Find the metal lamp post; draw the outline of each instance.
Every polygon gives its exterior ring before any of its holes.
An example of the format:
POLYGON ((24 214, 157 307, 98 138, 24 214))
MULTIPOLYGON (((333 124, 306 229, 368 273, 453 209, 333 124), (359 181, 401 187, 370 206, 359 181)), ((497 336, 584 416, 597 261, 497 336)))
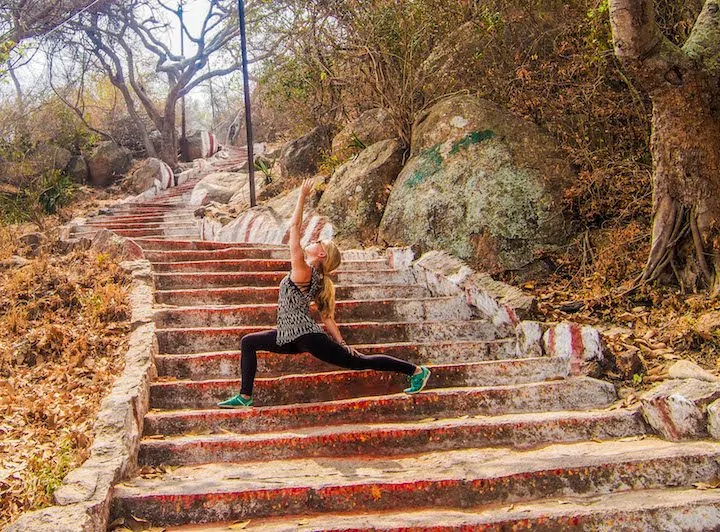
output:
POLYGON ((255 207, 256 203, 253 138, 252 128, 251 109, 248 68, 247 53, 246 22, 245 17, 244 0, 238 0, 238 7, 241 42, 244 95, 246 125, 249 178, 250 206, 255 207))

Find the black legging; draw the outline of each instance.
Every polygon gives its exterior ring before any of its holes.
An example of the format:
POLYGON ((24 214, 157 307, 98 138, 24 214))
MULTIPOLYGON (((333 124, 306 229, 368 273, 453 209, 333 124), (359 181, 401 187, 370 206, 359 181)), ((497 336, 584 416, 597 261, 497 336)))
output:
POLYGON ((322 333, 307 334, 290 343, 280 346, 276 344, 277 330, 272 330, 245 335, 241 341, 241 362, 242 384, 240 394, 251 396, 257 368, 257 351, 266 351, 284 354, 294 354, 306 352, 325 362, 344 368, 356 370, 371 369, 381 371, 392 371, 412 375, 416 369, 416 365, 385 355, 364 355, 357 352, 352 353, 349 348, 343 346, 336 342, 326 334, 322 333))

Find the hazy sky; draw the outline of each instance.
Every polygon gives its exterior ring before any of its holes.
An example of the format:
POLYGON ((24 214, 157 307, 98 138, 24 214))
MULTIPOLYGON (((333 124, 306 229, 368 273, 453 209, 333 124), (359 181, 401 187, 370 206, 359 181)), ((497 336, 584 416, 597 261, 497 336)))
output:
MULTIPOLYGON (((41 51, 31 55, 30 49, 31 43, 22 49, 23 58, 14 57, 18 64, 25 63, 28 58, 33 57, 28 64, 17 69, 17 74, 24 92, 31 96, 45 93, 48 89, 47 76, 47 56, 41 51)), ((184 0, 184 20, 191 33, 196 36, 199 32, 208 4, 208 0, 184 0)), ((180 32, 177 17, 169 13, 165 13, 166 19, 171 25, 166 35, 162 36, 170 44, 173 51, 180 53, 180 32)), ((9 77, 5 75, 0 81, 0 98, 14 97, 14 88, 9 77)), ((186 40, 186 56, 193 51, 193 43, 186 40)), ((177 0, 168 0, 167 5, 178 6, 177 0)), ((198 90, 198 96, 202 97, 202 91, 198 90)))

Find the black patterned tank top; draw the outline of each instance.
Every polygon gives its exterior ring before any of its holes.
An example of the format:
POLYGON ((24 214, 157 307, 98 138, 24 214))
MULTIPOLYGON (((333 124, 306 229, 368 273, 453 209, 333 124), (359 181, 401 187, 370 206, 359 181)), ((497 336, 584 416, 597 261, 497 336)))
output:
POLYGON ((322 288, 323 276, 318 268, 312 268, 311 277, 306 291, 302 290, 291 280, 289 274, 281 281, 279 292, 277 322, 277 345, 283 345, 289 343, 306 334, 324 332, 313 318, 309 315, 309 305, 322 288))

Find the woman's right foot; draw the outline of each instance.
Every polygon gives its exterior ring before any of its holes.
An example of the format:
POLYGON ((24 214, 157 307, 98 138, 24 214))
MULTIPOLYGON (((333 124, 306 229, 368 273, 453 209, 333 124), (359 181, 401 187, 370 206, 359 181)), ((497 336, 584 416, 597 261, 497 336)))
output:
POLYGON ((429 369, 425 366, 419 366, 420 371, 410 377, 410 387, 403 391, 407 394, 415 394, 420 392, 425 386, 429 378, 431 373, 429 369))
POLYGON ((226 409, 251 407, 253 403, 252 397, 248 398, 241 395, 237 395, 225 401, 217 403, 218 408, 228 408, 226 409))

